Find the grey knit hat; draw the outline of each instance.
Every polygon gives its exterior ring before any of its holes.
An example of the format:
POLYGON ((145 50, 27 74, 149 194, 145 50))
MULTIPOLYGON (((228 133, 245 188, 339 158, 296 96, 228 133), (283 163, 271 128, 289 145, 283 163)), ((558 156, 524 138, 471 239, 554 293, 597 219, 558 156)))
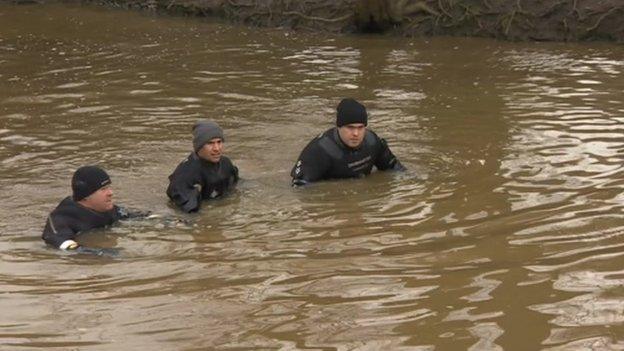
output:
POLYGON ((195 152, 202 148, 206 143, 215 138, 221 138, 224 142, 224 136, 223 131, 220 126, 216 123, 212 121, 201 120, 196 122, 192 130, 193 138, 193 145, 195 152))

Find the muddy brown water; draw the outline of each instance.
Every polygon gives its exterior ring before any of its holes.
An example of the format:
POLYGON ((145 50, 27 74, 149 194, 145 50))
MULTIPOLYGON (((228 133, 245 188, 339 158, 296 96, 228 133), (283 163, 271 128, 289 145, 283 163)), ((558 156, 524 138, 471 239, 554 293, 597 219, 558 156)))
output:
POLYGON ((357 350, 609 350, 624 349, 624 136, 624 46, 611 44, 506 43, 488 40, 456 38, 412 39, 381 37, 342 37, 245 28, 194 19, 158 17, 91 7, 0 5, 0 350, 134 350, 276 349, 357 350), (403 174, 376 173, 364 180, 325 182, 303 190, 289 187, 289 172, 301 148, 316 134, 332 126, 335 105, 341 96, 355 96, 369 107, 371 128, 381 134, 410 171, 403 174), (98 163, 112 174, 117 203, 183 219, 187 224, 152 221, 129 222, 82 237, 89 245, 121 249, 118 257, 70 255, 45 247, 39 237, 47 214, 69 192, 69 176, 78 166, 98 163), (233 196, 206 204, 199 215, 182 215, 169 206, 164 192, 169 174, 190 150, 190 125, 201 116, 216 119, 226 130, 226 150, 245 178, 233 196))

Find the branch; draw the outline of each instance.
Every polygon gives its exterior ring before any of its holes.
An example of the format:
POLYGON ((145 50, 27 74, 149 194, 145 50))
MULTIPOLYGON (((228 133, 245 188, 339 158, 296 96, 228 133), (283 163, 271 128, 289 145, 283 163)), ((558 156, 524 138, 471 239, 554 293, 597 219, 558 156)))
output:
POLYGON ((256 5, 247 4, 243 4, 235 3, 235 2, 231 0, 227 0, 230 5, 234 7, 255 7, 256 5))
POLYGON ((438 0, 438 6, 443 13, 447 16, 451 18, 453 18, 453 16, 448 12, 446 10, 442 4, 442 1, 440 0, 438 0))
POLYGON ((586 30, 586 33, 588 33, 596 29, 604 19, 605 18, 620 8, 616 7, 613 7, 608 11, 599 17, 599 18, 594 25, 586 30))
POLYGON ((574 0, 572 9, 569 13, 569 15, 576 13, 579 20, 581 20, 581 16, 580 12, 577 7, 577 1, 579 0, 574 0))
POLYGON ((506 37, 507 35, 508 37, 508 33, 511 25, 513 21, 514 17, 516 13, 516 10, 514 10, 511 14, 509 19, 505 27, 504 33, 506 37))

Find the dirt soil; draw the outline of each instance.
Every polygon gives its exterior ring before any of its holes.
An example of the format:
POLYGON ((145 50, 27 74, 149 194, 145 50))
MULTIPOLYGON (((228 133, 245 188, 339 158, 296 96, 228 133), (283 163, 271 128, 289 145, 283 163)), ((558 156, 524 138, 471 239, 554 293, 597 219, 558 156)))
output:
POLYGON ((624 42, 624 0, 337 0, 333 1, 323 0, 81 0, 85 2, 104 4, 110 6, 141 9, 163 13, 218 17, 254 26, 281 27, 298 30, 341 32, 369 32, 408 36, 425 36, 444 35, 489 37, 511 40, 570 41, 604 40, 624 42))

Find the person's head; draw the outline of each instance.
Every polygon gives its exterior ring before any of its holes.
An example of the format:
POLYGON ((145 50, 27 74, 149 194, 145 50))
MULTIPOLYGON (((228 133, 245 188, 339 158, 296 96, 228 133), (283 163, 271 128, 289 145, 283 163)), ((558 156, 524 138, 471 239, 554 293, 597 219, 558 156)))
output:
POLYGON ((76 170, 73 175, 71 183, 73 194, 73 200, 86 207, 98 212, 105 212, 113 209, 113 192, 111 186, 111 179, 105 171, 99 167, 95 166, 83 166, 76 170))
POLYGON ((194 150, 199 157, 205 160, 213 163, 217 163, 220 161, 224 147, 224 136, 223 131, 217 123, 210 121, 197 121, 193 128, 193 144, 194 150))
POLYGON ((368 118, 366 108, 356 100, 351 98, 345 98, 337 105, 337 115, 336 124, 338 128, 339 135, 343 143, 349 147, 356 148, 360 146, 366 133, 366 129, 368 118))

